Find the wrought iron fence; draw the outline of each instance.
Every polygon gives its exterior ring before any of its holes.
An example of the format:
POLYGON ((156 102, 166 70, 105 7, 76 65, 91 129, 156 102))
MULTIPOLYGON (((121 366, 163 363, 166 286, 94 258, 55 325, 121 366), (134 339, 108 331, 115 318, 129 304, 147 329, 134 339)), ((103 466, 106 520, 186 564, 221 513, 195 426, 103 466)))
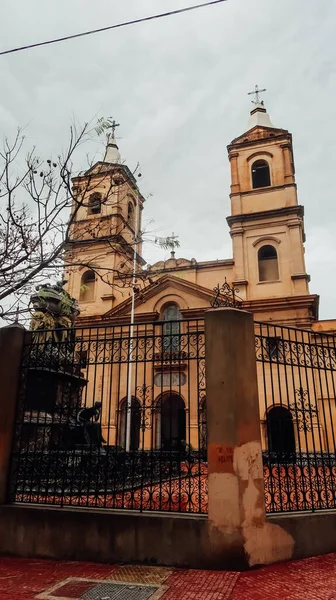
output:
POLYGON ((256 352, 263 450, 266 509, 269 512, 330 509, 336 508, 336 434, 335 430, 336 416, 336 339, 333 335, 263 323, 256 323, 256 352))
POLYGON ((8 500, 14 502, 142 510, 178 511, 201 513, 207 512, 205 386, 205 345, 203 320, 182 320, 174 325, 160 322, 65 330, 27 332, 22 361, 21 378, 8 500))

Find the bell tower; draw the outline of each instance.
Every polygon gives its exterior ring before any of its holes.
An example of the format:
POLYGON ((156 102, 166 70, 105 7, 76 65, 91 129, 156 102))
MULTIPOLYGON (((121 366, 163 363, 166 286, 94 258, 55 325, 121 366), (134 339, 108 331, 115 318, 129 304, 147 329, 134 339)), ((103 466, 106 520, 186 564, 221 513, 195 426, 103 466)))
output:
MULTIPOLYGON (((73 190, 72 223, 70 227, 70 238, 65 255, 65 278, 67 282, 67 290, 79 303, 82 317, 99 317, 128 296, 129 289, 123 285, 123 276, 131 273, 133 268, 135 241, 140 239, 141 217, 144 199, 139 190, 135 176, 126 165, 122 163, 118 146, 115 137, 115 129, 118 125, 113 120, 112 133, 107 136, 107 143, 104 158, 89 169, 73 179, 73 190)), ((136 244, 136 266, 139 271, 145 262, 142 258, 141 242, 136 244)))
POLYGON ((232 141, 228 148, 231 171, 231 216, 227 218, 233 243, 234 273, 234 283, 239 288, 241 297, 253 305, 267 304, 267 299, 279 298, 279 307, 282 299, 299 307, 297 323, 307 325, 317 318, 317 301, 315 296, 309 296, 309 276, 306 272, 304 256, 304 208, 298 204, 293 153, 292 136, 287 130, 274 127, 260 97, 261 90, 257 88, 251 93, 255 96, 246 132, 232 141))

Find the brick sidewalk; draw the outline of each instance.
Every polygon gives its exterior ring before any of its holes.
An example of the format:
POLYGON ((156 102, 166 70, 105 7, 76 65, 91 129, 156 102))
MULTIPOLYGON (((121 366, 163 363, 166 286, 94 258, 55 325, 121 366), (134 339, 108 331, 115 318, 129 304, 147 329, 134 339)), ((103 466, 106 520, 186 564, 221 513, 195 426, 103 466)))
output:
POLYGON ((165 600, 336 600, 336 554, 329 555, 268 567, 244 573, 237 573, 225 571, 208 571, 139 566, 111 565, 71 562, 59 562, 43 560, 0 558, 0 600, 71 600, 156 600, 160 599, 165 600))

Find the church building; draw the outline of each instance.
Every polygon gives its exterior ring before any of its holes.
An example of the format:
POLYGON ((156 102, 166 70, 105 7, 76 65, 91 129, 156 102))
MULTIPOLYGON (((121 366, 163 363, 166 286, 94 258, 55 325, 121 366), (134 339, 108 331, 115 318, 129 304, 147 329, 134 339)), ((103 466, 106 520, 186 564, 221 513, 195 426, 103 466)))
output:
POLYGON ((141 237, 141 220, 144 203, 136 178, 122 161, 114 134, 110 137, 103 160, 73 180, 73 190, 82 200, 72 230, 72 240, 67 259, 77 265, 66 272, 69 293, 79 300, 81 313, 77 324, 85 326, 102 323, 128 321, 131 313, 131 287, 134 262, 138 275, 135 287, 135 321, 148 321, 200 316, 210 305, 216 286, 227 282, 231 288, 237 289, 243 308, 252 312, 257 320, 308 328, 318 319, 318 296, 309 293, 309 276, 306 271, 304 255, 304 207, 298 203, 292 141, 289 131, 274 126, 262 102, 257 98, 249 119, 247 130, 232 141, 227 148, 231 169, 231 213, 227 218, 232 244, 232 258, 204 261, 193 259, 176 258, 173 251, 169 259, 150 266, 143 260, 141 243, 137 244, 134 254, 134 240, 141 237))
MULTIPOLYGON (((210 307, 227 303, 252 313, 265 347, 261 348, 263 362, 257 363, 263 448, 282 449, 284 437, 276 432, 287 430, 285 447, 291 451, 301 444, 302 431, 298 414, 291 409, 291 401, 303 390, 296 383, 300 362, 296 363, 291 382, 286 379, 284 351, 286 334, 276 331, 277 326, 308 330, 308 337, 336 331, 335 321, 318 321, 319 297, 309 292, 309 278, 305 264, 304 207, 298 203, 292 140, 290 132, 273 125, 257 91, 246 130, 227 146, 231 170, 231 213, 227 218, 232 244, 232 257, 208 261, 175 257, 174 250, 168 260, 147 265, 142 255, 141 233, 144 199, 140 192, 136 175, 122 162, 114 134, 115 123, 108 140, 104 158, 73 180, 74 206, 74 216, 66 259, 67 292, 79 301, 80 313, 76 323, 89 346, 93 335, 98 339, 113 330, 123 342, 123 327, 135 325, 146 343, 147 330, 155 331, 155 323, 163 323, 161 337, 161 354, 153 350, 152 362, 144 360, 136 374, 144 383, 140 390, 129 376, 132 367, 125 357, 105 368, 95 359, 88 366, 87 399, 102 401, 102 432, 115 432, 109 442, 126 448, 126 407, 132 403, 131 448, 138 449, 142 415, 146 414, 147 398, 140 399, 142 389, 149 391, 152 423, 148 432, 145 425, 142 447, 169 448, 173 438, 177 444, 182 440, 196 448, 206 447, 206 436, 204 358, 200 358, 190 371, 186 365, 187 353, 181 351, 179 336, 186 331, 190 334, 210 307), (277 368, 276 377, 272 378, 272 361, 277 368), (288 406, 284 406, 282 397, 288 397, 288 406), (185 427, 187 413, 190 427, 185 427), (269 364, 265 367, 266 353, 269 364)), ((329 424, 336 415, 334 407, 333 414, 320 425, 317 416, 312 419, 310 437, 305 437, 305 447, 310 448, 316 431, 319 435, 321 449, 329 447, 329 424)), ((330 398, 327 381, 317 385, 311 372, 306 381, 306 389, 319 390, 317 400, 323 408, 325 398, 330 398)), ((290 348, 298 349, 296 341, 290 348)))

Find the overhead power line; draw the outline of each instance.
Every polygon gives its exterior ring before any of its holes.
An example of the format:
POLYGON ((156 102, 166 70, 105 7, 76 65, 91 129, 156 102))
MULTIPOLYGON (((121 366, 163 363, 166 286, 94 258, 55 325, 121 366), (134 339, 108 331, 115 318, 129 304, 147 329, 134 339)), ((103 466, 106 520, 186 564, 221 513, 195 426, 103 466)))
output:
POLYGON ((83 32, 49 40, 31 44, 6 50, 0 52, 0 56, 38 47, 57 43, 77 38, 95 34, 106 31, 124 27, 167 17, 187 12, 196 10, 200 8, 222 3, 228 0, 213 0, 208 2, 203 3, 171 11, 137 19, 116 24, 96 29, 83 32))

